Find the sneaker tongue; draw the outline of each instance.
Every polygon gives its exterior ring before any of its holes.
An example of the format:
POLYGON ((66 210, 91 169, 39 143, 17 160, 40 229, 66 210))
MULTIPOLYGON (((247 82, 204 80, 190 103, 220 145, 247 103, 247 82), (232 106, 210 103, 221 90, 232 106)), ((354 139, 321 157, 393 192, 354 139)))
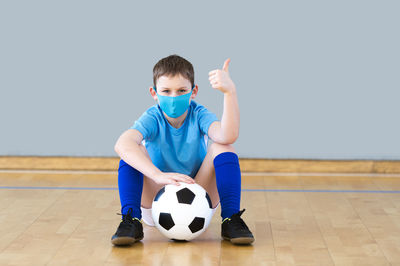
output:
POLYGON ((244 208, 243 210, 242 210, 237 213, 233 215, 232 216, 231 220, 232 220, 237 228, 238 229, 247 228, 245 229, 249 228, 247 226, 241 218, 240 216, 242 215, 245 210, 244 208))
POLYGON ((243 213, 245 210, 245 209, 242 210, 232 216, 233 218, 235 216, 240 217, 243 213))

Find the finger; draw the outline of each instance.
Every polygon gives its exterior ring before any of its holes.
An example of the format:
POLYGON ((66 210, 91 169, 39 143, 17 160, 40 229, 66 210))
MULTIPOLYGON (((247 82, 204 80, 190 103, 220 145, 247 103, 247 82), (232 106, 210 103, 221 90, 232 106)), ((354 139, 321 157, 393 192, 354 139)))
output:
POLYGON ((177 181, 175 177, 168 177, 166 181, 167 184, 178 185, 180 185, 178 181, 177 181))
POLYGON ((178 182, 174 180, 173 181, 172 179, 171 184, 178 186, 182 185, 178 182))
POLYGON ((192 181, 194 180, 190 177, 184 175, 180 177, 182 178, 182 180, 187 183, 194 183, 192 181))
POLYGON ((222 70, 223 68, 223 70, 228 72, 229 65, 230 59, 229 57, 227 60, 225 60, 224 64, 222 70))
POLYGON ((209 77, 211 75, 215 75, 218 70, 213 70, 209 72, 209 77))
POLYGON ((189 176, 186 178, 190 178, 188 179, 192 182, 190 183, 195 183, 194 178, 193 178, 189 176))
POLYGON ((218 87, 219 85, 219 83, 218 82, 214 82, 210 84, 214 87, 218 87))
POLYGON ((209 78, 210 82, 211 80, 215 80, 219 78, 218 77, 217 75, 213 75, 215 76, 210 76, 209 78))
POLYGON ((189 184, 193 183, 191 178, 185 178, 181 181, 189 184))
POLYGON ((218 79, 214 78, 216 79, 210 79, 210 82, 218 82, 220 80, 218 79))
POLYGON ((210 76, 209 79, 209 81, 217 80, 218 78, 215 76, 210 76))
POLYGON ((183 174, 177 173, 170 173, 172 174, 174 179, 177 180, 187 183, 189 182, 191 183, 193 179, 189 176, 183 174))
POLYGON ((176 182, 180 181, 181 182, 185 182, 186 184, 187 180, 183 177, 181 176, 175 176, 174 179, 176 182))

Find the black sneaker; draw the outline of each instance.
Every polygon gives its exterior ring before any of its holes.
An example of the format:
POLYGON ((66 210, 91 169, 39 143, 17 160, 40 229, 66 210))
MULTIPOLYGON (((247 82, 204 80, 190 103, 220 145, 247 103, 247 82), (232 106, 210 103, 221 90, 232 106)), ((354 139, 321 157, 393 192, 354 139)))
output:
POLYGON ((122 213, 122 221, 119 226, 116 232, 112 237, 111 240, 112 244, 117 245, 129 245, 134 243, 134 242, 142 240, 144 236, 143 231, 143 227, 141 221, 137 218, 132 218, 132 209, 130 208, 125 216, 122 213))
POLYGON ((232 215, 231 218, 225 218, 221 226, 221 235, 224 239, 229 241, 233 243, 234 244, 251 244, 255 240, 253 235, 245 223, 240 216, 241 216, 245 209, 242 210, 237 213, 232 215))

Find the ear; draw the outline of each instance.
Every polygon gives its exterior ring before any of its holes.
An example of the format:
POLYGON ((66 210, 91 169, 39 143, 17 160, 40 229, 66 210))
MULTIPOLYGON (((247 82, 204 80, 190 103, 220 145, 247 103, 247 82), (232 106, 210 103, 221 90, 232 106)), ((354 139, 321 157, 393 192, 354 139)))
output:
POLYGON ((156 92, 152 86, 151 88, 150 86, 149 91, 151 95, 155 101, 159 101, 158 100, 156 93, 156 92))
POLYGON ((192 92, 191 99, 194 99, 197 95, 198 91, 198 87, 196 84, 195 87, 194 87, 192 92))

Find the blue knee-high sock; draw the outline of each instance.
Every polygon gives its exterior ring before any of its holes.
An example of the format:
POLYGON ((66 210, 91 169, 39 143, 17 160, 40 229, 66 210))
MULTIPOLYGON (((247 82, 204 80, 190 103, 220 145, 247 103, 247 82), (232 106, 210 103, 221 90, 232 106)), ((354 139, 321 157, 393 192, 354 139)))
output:
POLYGON ((221 205, 221 215, 222 219, 230 217, 234 214, 238 212, 240 208, 241 186, 241 174, 238 157, 235 153, 231 152, 225 152, 216 156, 213 161, 215 170, 217 187, 220 199, 221 205))
POLYGON ((143 174, 131 166, 121 159, 119 164, 118 173, 118 186, 120 198, 121 206, 121 213, 126 214, 131 207, 132 209, 132 217, 136 217, 140 220, 142 216, 140 207, 141 205, 141 199, 143 187, 143 174))

